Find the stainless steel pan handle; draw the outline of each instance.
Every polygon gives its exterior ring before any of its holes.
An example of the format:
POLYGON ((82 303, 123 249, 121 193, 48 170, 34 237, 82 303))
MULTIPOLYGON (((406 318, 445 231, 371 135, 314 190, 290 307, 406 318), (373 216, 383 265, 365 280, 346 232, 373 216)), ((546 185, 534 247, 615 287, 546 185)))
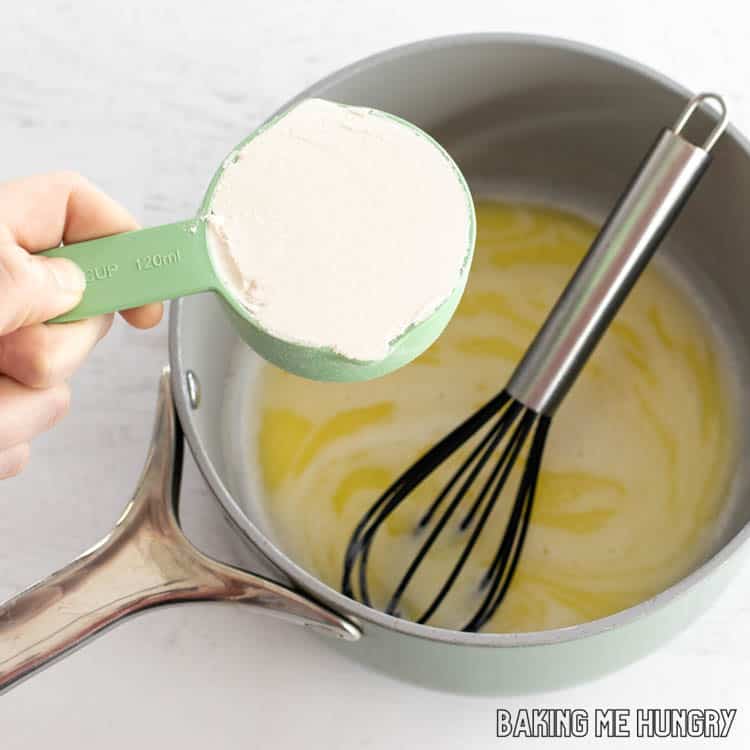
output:
POLYGON ((181 429, 173 407, 168 370, 161 375, 155 429, 146 464, 133 497, 110 534, 70 564, 0 605, 0 693, 84 644, 88 640, 131 615, 159 606, 184 602, 220 600, 240 602, 346 640, 357 640, 360 632, 353 624, 292 590, 254 574, 211 559, 193 546, 179 527, 178 502, 183 446, 181 429))

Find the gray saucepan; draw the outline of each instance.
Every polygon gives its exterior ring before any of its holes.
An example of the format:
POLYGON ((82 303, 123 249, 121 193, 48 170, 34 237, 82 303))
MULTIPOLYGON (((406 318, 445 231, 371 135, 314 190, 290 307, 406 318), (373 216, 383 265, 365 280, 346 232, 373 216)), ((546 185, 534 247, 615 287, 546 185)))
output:
MULTIPOLYGON (((747 477, 739 472, 732 483, 721 533, 706 559, 679 582, 645 602, 603 619, 564 629, 518 634, 468 634, 421 626, 374 611, 341 595, 296 564, 272 539, 250 503, 233 492, 231 464, 222 448, 223 402, 238 339, 212 296, 197 296, 173 303, 170 316, 170 367, 161 377, 154 440, 136 493, 110 535, 70 565, 0 606, 0 688, 7 688, 131 614, 166 603, 231 599, 339 637, 326 639, 354 658, 428 686, 465 692, 523 692, 583 680, 625 664, 659 645, 706 608, 723 586, 740 557, 737 553, 750 533, 747 477), (238 540, 265 557, 276 572, 278 583, 211 559, 194 548, 180 530, 177 512, 183 434, 238 540)), ((480 34, 441 38, 395 48, 349 66, 299 94, 371 106, 400 115, 434 134, 458 162, 476 194, 490 191, 553 202, 602 220, 658 131, 681 112, 689 92, 651 70, 607 52, 564 40, 509 34, 480 34)), ((750 333, 750 298, 744 286, 750 270, 750 144, 731 127, 714 151, 714 163, 662 249, 703 294, 706 311, 723 330, 737 356, 738 381, 745 385, 750 333)), ((695 117, 697 127, 711 128, 707 116, 695 117)))

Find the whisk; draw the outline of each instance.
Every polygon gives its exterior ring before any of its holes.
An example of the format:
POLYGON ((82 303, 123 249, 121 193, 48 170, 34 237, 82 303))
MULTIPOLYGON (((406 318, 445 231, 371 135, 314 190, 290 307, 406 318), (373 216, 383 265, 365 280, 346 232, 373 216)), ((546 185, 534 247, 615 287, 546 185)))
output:
POLYGON ((480 579, 477 609, 462 629, 473 632, 483 627, 503 602, 516 570, 530 522, 543 454, 553 415, 710 162, 710 152, 727 125, 727 111, 721 96, 705 92, 690 99, 672 128, 665 128, 659 135, 511 377, 506 388, 437 443, 389 486, 358 523, 348 544, 344 561, 342 592, 372 607, 367 568, 374 539, 388 517, 411 496, 424 480, 488 426, 418 521, 415 533, 427 534, 392 593, 384 611, 397 616, 405 591, 460 505, 467 505, 458 527, 467 538, 451 571, 417 622, 427 624, 452 590, 483 531, 496 531, 488 521, 525 445, 530 441, 523 468, 519 467, 515 498, 492 560, 480 579), (681 133, 697 107, 710 100, 717 105, 720 117, 701 148, 689 142, 681 133))

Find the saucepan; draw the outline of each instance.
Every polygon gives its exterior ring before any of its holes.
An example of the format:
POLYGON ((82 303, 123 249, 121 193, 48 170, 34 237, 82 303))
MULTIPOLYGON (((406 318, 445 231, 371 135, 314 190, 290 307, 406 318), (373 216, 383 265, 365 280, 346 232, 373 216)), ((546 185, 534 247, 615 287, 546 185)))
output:
MULTIPOLYGON (((750 533, 750 486, 740 469, 730 488, 722 530, 705 559, 680 581, 643 603, 602 619, 563 629, 513 634, 462 633, 411 623, 362 606, 321 582, 291 559, 269 534, 261 515, 234 488, 231 457, 223 450, 227 384, 232 378, 232 352, 242 345, 213 296, 197 296, 173 302, 170 312, 170 366, 161 377, 154 439, 137 490, 111 534, 65 568, 0 606, 0 686, 9 687, 127 616, 164 604, 211 600, 235 601, 321 631, 336 648, 377 668, 434 687, 465 692, 523 692, 583 680, 625 664, 654 648, 702 612, 720 591, 742 556, 736 554, 750 533), (236 538, 271 564, 274 580, 213 560, 194 548, 179 528, 178 502, 183 439, 188 444, 236 538)), ((656 133, 682 110, 689 92, 650 69, 605 51, 558 39, 508 34, 481 34, 441 38, 399 47, 351 65, 300 94, 371 106, 400 115, 434 135, 456 159, 477 196, 487 190, 554 203, 602 220, 656 133)), ((714 163, 662 249, 688 275, 705 298, 708 314, 716 317, 742 364, 750 347, 750 297, 745 290, 750 271, 750 215, 750 144, 731 127, 716 148, 714 163)), ((699 114, 696 126, 709 129, 708 117, 699 114)), ((749 373, 740 371, 737 378, 744 386, 749 373)), ((739 455, 747 437, 740 435, 739 455)))

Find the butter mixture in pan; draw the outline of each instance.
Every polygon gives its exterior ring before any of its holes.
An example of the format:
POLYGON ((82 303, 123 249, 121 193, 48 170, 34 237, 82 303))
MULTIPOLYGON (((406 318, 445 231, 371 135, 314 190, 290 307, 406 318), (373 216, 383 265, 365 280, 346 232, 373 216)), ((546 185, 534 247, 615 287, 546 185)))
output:
MULTIPOLYGON (((516 577, 507 598, 484 630, 500 632, 534 631, 576 624, 611 614, 656 594, 688 572, 706 553, 724 503, 733 464, 736 429, 722 347, 688 292, 655 265, 647 270, 556 416, 547 444, 532 522, 516 577)), ((463 301, 443 336, 413 364, 377 381, 349 384, 327 384, 304 380, 264 364, 251 405, 250 465, 260 468, 265 509, 279 544, 297 561, 334 588, 340 588, 343 554, 354 526, 386 486, 422 452, 500 390, 595 235, 595 226, 577 216, 553 209, 488 201, 477 203, 478 236, 474 264, 463 301)), ((421 541, 413 535, 416 521, 438 491, 445 473, 432 479, 383 528, 371 558, 369 580, 376 603, 383 605, 421 541)), ((477 582, 495 553, 512 497, 506 495, 483 535, 452 595, 433 619, 436 625, 457 628, 478 605, 477 582)), ((427 606, 454 563, 466 539, 453 528, 409 588, 401 615, 416 616, 427 606)))

